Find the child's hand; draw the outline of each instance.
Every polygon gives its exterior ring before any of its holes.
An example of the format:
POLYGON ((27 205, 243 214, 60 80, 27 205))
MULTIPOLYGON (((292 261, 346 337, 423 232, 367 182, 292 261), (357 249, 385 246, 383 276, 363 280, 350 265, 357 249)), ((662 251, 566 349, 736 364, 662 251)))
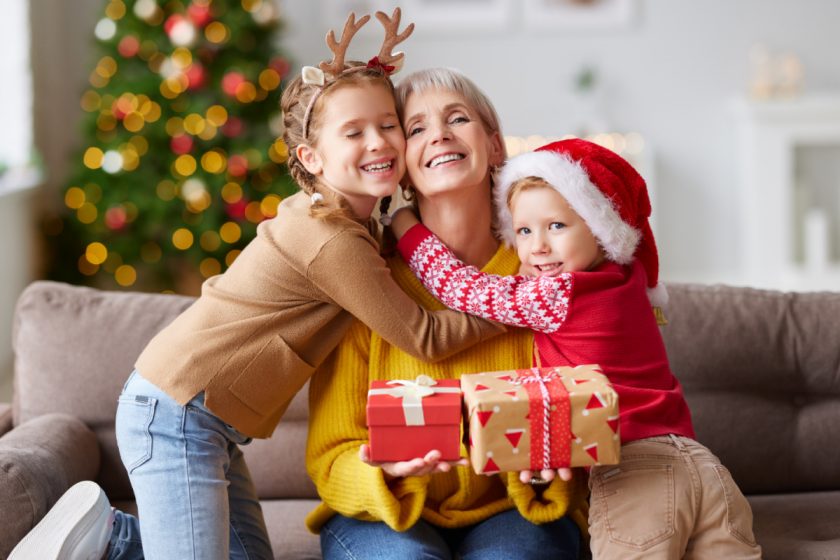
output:
MULTIPOLYGON (((556 470, 550 469, 544 469, 538 473, 540 478, 546 483, 550 482, 554 479, 555 475, 559 476, 561 480, 569 482, 572 478, 572 470, 568 468, 561 468, 556 470)), ((524 484, 528 484, 532 483, 535 473, 529 470, 520 471, 520 481, 524 484)))
POLYGON ((359 451, 361 461, 371 466, 378 467, 382 469, 389 477, 399 478, 411 476, 422 476, 428 474, 442 473, 449 472, 453 466, 466 466, 468 463, 466 457, 454 462, 440 461, 441 453, 437 450, 431 450, 423 458, 416 458, 408 461, 394 462, 378 463, 370 461, 369 449, 369 445, 362 444, 359 451))
POLYGON ((397 210, 392 216, 391 228, 398 241, 408 230, 419 222, 412 208, 408 207, 404 207, 397 210))
POLYGON ((531 276, 533 277, 538 276, 536 268, 531 265, 525 263, 521 263, 518 273, 519 276, 531 276))

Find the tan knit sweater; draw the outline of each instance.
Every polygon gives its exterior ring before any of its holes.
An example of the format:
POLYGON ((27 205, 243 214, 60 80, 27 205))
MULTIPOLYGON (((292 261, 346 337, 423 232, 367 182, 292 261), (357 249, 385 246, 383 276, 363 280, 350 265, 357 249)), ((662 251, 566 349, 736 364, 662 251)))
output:
MULTIPOLYGON (((310 198, 302 192, 288 198, 278 208, 278 216, 259 225, 257 235, 225 273, 207 280, 197 301, 152 339, 135 364, 138 371, 182 404, 204 390, 206 406, 226 422, 250 437, 269 437, 292 398, 342 338, 355 316, 392 344, 421 359, 438 360, 504 331, 502 327, 452 311, 428 312, 399 289, 378 251, 378 244, 363 223, 343 218, 328 220, 310 217, 310 198)), ((337 205, 335 198, 327 197, 326 204, 337 205)))

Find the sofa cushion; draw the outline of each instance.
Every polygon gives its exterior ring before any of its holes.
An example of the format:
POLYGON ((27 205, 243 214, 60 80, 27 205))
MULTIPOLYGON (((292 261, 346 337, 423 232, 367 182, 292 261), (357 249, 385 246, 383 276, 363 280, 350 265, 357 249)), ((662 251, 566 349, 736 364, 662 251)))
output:
MULTIPOLYGON (((102 467, 98 480, 112 501, 133 498, 127 475, 119 458, 114 431, 117 398, 133 367, 134 361, 150 339, 192 303, 194 298, 172 295, 101 291, 59 283, 42 281, 31 284, 20 297, 16 312, 13 336, 16 381, 13 408, 15 425, 53 411, 77 416, 95 432, 102 450, 102 467)), ((312 498, 317 495, 303 468, 308 411, 306 386, 292 402, 273 438, 243 448, 260 497, 312 498)))
POLYGON ((95 435, 79 419, 63 414, 50 414, 35 418, 6 433, 0 440, 0 528, 0 558, 5 558, 21 538, 42 518, 68 487, 82 480, 94 479, 99 469, 100 455, 95 435))
POLYGON ((14 421, 16 425, 50 412, 61 412, 78 417, 96 433, 101 445, 103 465, 100 482, 111 498, 131 497, 130 486, 118 454, 114 432, 114 422, 117 398, 132 369, 136 358, 150 339, 194 300, 187 297, 150 294, 107 292, 53 282, 34 282, 24 291, 18 301, 13 331, 13 344, 15 355, 14 421))
POLYGON ((754 496, 749 497, 754 517, 754 532, 757 540, 762 546, 764 560, 821 560, 839 557, 840 543, 840 491, 828 492, 754 496))
POLYGON ((840 489, 840 446, 836 445, 840 423, 840 345, 837 341, 840 330, 840 293, 787 293, 721 286, 669 285, 670 301, 665 312, 670 323, 662 329, 673 371, 683 385, 692 414, 698 438, 721 458, 745 493, 768 493, 840 489))
POLYGON ((318 536, 311 533, 307 530, 302 522, 306 515, 318 505, 318 500, 262 500, 261 504, 273 549, 275 559, 316 560, 321 558, 320 541, 318 536))
MULTIPOLYGON (((260 502, 273 550, 275 560, 321 560, 321 554, 319 537, 309 532, 302 523, 305 516, 319 504, 319 500, 305 499, 265 500, 260 502)), ((137 511, 136 503, 132 501, 116 501, 111 504, 121 511, 137 516, 137 511)))

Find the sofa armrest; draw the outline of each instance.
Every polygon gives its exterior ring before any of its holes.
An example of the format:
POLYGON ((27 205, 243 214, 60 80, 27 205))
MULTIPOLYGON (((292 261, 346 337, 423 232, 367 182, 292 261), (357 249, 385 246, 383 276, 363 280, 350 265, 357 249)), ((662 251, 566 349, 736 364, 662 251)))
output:
POLYGON ((46 513, 69 487, 79 481, 96 478, 100 464, 100 452, 95 434, 80 419, 64 414, 51 414, 38 417, 17 426, 0 437, 0 534, 0 558, 5 558, 11 550, 46 513))
POLYGON ((0 436, 1 436, 10 431, 13 425, 12 420, 12 409, 10 403, 0 403, 0 436))

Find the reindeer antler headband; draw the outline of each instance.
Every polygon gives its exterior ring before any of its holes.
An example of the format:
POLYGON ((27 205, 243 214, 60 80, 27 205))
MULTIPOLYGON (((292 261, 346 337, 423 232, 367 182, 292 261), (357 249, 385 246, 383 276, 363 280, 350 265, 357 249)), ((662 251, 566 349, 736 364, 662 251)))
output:
POLYGON ((391 17, 380 11, 376 12, 376 17, 382 24, 385 30, 385 36, 379 54, 370 59, 367 64, 344 69, 344 57, 351 40, 361 27, 369 21, 370 15, 365 15, 357 23, 354 13, 350 13, 345 23, 340 39, 336 42, 334 30, 330 30, 326 37, 326 42, 333 54, 332 61, 322 61, 317 67, 307 66, 302 68, 301 79, 306 84, 320 86, 310 99, 305 111, 303 121, 303 136, 308 139, 309 125, 312 110, 317 99, 329 85, 335 82, 338 77, 343 74, 368 68, 377 70, 387 77, 401 70, 404 59, 404 52, 391 53, 392 48, 406 39, 413 33, 414 24, 409 24, 403 32, 398 33, 401 16, 400 8, 395 8, 391 17))

